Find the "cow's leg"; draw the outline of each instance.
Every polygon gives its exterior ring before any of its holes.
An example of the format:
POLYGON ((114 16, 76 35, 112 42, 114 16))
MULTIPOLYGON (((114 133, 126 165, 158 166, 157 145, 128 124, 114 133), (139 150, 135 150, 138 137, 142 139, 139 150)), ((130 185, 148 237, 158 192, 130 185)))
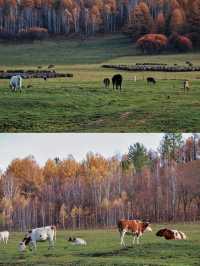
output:
POLYGON ((31 250, 35 249, 33 250, 36 251, 37 249, 36 241, 31 241, 29 247, 30 251, 31 250), (34 249, 31 248, 32 245, 33 248, 34 249))
POLYGON ((139 241, 140 235, 137 235, 137 244, 139 244, 139 241))
POLYGON ((48 240, 49 244, 48 248, 49 250, 54 247, 54 241, 51 239, 48 240))
POLYGON ((125 233, 126 235, 126 230, 123 230, 121 234, 121 247, 123 244, 124 248, 126 245, 124 241, 125 233))
POLYGON ((135 243, 136 235, 133 235, 133 242, 132 242, 134 246, 135 243))

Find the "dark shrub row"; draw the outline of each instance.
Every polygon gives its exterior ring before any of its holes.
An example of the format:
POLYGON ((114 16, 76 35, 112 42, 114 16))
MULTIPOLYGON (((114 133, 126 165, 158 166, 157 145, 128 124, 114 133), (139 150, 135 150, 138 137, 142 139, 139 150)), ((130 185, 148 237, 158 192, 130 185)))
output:
POLYGON ((7 40, 42 40, 48 37, 48 30, 45 28, 36 27, 32 28, 20 30, 18 33, 10 33, 4 30, 5 29, 0 29, 0 39, 7 40))
POLYGON ((139 72, 145 71, 149 71, 154 72, 152 71, 163 72, 189 72, 200 71, 200 66, 174 66, 156 65, 129 65, 131 66, 125 65, 104 65, 101 67, 106 68, 111 68, 119 70, 130 71, 141 71, 139 72))

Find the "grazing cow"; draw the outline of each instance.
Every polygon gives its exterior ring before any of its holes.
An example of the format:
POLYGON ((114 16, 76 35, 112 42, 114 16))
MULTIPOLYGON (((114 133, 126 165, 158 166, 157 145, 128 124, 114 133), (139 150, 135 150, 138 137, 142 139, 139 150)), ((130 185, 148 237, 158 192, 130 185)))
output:
POLYGON ((122 85, 123 79, 122 75, 118 74, 116 75, 114 75, 112 79, 113 89, 117 89, 116 90, 120 89, 121 92, 122 88, 122 85))
POLYGON ((48 64, 48 69, 53 68, 56 66, 52 64, 50 64, 49 66, 48 64))
POLYGON ((87 245, 87 243, 84 239, 78 238, 72 238, 70 237, 68 241, 72 243, 74 245, 87 245))
POLYGON ((105 78, 103 81, 103 82, 105 86, 105 88, 109 88, 110 84, 110 79, 109 78, 105 78))
POLYGON ((71 78, 75 77, 74 76, 73 74, 68 73, 67 72, 66 77, 71 78))
POLYGON ((139 244, 139 239, 143 234, 146 231, 152 232, 152 230, 149 222, 143 222, 139 220, 120 220, 118 223, 118 229, 120 233, 121 241, 121 245, 125 246, 124 238, 125 234, 131 234, 133 237, 133 244, 135 244, 135 239, 137 239, 137 244, 139 244))
POLYGON ((187 238, 185 234, 186 233, 180 232, 182 231, 174 230, 165 228, 160 230, 156 233, 156 236, 163 237, 165 237, 166 240, 186 240, 187 238))
POLYGON ((9 232, 7 231, 2 231, 4 232, 0 232, 0 243, 1 241, 5 244, 7 244, 9 237, 9 232))
POLYGON ((54 243, 56 239, 56 227, 54 226, 44 226, 46 227, 36 228, 29 231, 28 232, 24 238, 19 244, 19 249, 20 251, 24 251, 26 248, 26 246, 29 246, 29 248, 33 247, 36 251, 37 246, 36 243, 38 242, 42 242, 48 240, 49 244, 49 250, 50 248, 50 247, 54 247, 54 243))
POLYGON ((26 88, 32 88, 34 86, 30 84, 26 86, 28 87, 26 88))
POLYGON ((188 91, 186 92, 188 92, 190 88, 190 85, 188 80, 185 80, 183 85, 184 87, 184 92, 188 91))
POLYGON ((11 90, 15 91, 20 90, 21 92, 22 86, 22 77, 19 75, 14 75, 16 76, 12 76, 10 80, 10 86, 11 90))
POLYGON ((156 80, 152 77, 148 77, 147 79, 147 83, 150 84, 154 84, 155 85, 156 84, 156 80))

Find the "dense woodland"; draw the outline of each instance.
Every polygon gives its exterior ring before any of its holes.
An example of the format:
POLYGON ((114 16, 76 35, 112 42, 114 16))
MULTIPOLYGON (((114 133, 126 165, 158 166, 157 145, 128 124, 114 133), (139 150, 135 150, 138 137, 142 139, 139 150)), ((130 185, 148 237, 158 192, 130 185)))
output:
POLYGON ((162 34, 168 37, 174 34, 179 34, 189 38, 194 47, 200 45, 200 0, 0 0, 0 37, 4 38, 8 37, 13 38, 17 36, 33 38, 35 33, 39 33, 35 37, 40 37, 46 34, 63 35, 76 34, 86 37, 99 32, 104 33, 125 32, 131 35, 134 41, 146 34, 162 34))
POLYGON ((30 156, 23 159, 14 159, 0 177, 0 228, 5 228, 22 230, 39 225, 55 224, 61 228, 82 228, 111 227, 116 225, 116 221, 120 218, 138 218, 148 220, 152 222, 200 221, 200 137, 196 134, 184 141, 181 134, 165 134, 157 151, 147 150, 142 144, 138 143, 130 146, 126 154, 107 159, 100 155, 89 153, 83 161, 78 162, 71 156, 61 160, 57 157, 53 160, 49 159, 43 167, 39 166, 35 159, 30 156))

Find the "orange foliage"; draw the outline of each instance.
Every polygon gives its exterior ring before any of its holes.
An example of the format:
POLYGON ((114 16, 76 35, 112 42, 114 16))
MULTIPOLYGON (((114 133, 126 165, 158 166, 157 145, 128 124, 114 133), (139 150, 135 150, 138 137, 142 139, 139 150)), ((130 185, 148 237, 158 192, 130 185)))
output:
POLYGON ((148 34, 140 38, 137 42, 138 47, 144 51, 145 52, 149 52, 153 53, 162 51, 165 47, 166 48, 168 40, 166 36, 161 34, 148 34))

